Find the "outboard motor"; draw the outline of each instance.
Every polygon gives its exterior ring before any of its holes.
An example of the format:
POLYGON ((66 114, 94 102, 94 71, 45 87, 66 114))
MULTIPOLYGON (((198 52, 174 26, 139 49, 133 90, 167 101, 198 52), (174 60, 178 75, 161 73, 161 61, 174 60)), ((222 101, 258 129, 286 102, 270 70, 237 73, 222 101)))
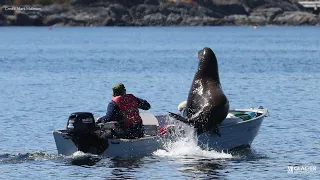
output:
POLYGON ((89 133, 93 132, 96 128, 94 117, 92 113, 88 112, 75 112, 70 115, 67 124, 67 130, 69 134, 77 134, 81 133, 81 134, 85 133, 89 133))
POLYGON ((108 148, 108 140, 103 137, 103 132, 98 128, 96 126, 93 114, 89 112, 75 112, 70 115, 67 124, 67 128, 66 128, 68 133, 72 138, 72 140, 77 147, 79 151, 81 151, 85 153, 100 154, 108 148))

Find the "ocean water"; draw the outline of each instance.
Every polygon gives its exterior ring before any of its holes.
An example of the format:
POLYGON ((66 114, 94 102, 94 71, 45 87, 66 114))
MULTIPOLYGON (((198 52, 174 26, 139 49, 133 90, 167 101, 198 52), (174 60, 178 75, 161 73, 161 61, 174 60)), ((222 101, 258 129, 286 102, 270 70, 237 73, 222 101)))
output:
POLYGON ((226 179, 320 179, 320 124, 318 107, 320 103, 320 34, 319 27, 260 27, 256 29, 249 27, 131 27, 87 28, 62 28, 55 27, 51 30, 46 27, 31 28, 13 27, 1 27, 0 33, 0 179, 211 179, 215 178, 226 179), (182 140, 166 149, 161 149, 149 156, 130 158, 98 158, 94 163, 80 166, 72 164, 72 157, 58 156, 52 133, 52 130, 65 128, 69 114, 78 111, 91 111, 97 117, 105 114, 107 105, 111 98, 111 86, 119 81, 125 84, 128 92, 148 100, 152 107, 148 112, 155 114, 164 114, 168 111, 176 111, 179 103, 187 98, 189 89, 198 64, 196 52, 206 46, 211 47, 217 56, 222 87, 230 102, 231 108, 246 108, 263 106, 269 109, 270 115, 264 121, 250 149, 246 149, 236 152, 220 152, 201 150, 192 139, 182 140), (314 172, 288 173, 288 166, 315 167, 314 172))

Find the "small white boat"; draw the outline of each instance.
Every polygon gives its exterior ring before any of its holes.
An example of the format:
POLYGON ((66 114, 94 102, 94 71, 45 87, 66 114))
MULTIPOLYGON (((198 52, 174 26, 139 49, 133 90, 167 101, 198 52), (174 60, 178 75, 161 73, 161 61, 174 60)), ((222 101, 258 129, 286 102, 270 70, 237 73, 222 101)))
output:
MULTIPOLYGON (((224 150, 230 149, 243 146, 250 146, 254 139, 257 135, 263 119, 267 116, 268 110, 264 108, 260 107, 261 108, 241 109, 230 110, 230 113, 235 115, 232 117, 227 117, 219 127, 221 135, 221 138, 210 132, 206 132, 198 135, 198 145, 205 149, 224 150)), ((101 156, 109 157, 114 156, 139 156, 150 155, 158 149, 162 148, 163 136, 158 133, 158 129, 169 124, 169 117, 165 115, 154 116, 148 113, 141 113, 145 130, 145 135, 143 138, 133 139, 108 139, 108 146, 101 156)), ((66 130, 54 130, 53 133, 58 152, 58 154, 67 155, 71 155, 79 150, 66 130)))

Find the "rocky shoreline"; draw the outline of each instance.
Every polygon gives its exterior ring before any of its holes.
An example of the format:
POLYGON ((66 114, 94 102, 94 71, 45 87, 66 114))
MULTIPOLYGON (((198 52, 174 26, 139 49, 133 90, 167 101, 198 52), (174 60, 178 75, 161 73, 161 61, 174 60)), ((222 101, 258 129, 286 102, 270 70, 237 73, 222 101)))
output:
POLYGON ((0 26, 209 26, 232 25, 320 25, 320 16, 307 11, 302 6, 295 2, 290 0, 276 1, 278 0, 230 0, 226 1, 220 0, 209 1, 205 0, 200 0, 176 3, 171 3, 154 0, 118 0, 114 1, 110 0, 71 0, 68 5, 56 4, 44 6, 36 4, 15 6, 3 5, 0 9, 0 26))

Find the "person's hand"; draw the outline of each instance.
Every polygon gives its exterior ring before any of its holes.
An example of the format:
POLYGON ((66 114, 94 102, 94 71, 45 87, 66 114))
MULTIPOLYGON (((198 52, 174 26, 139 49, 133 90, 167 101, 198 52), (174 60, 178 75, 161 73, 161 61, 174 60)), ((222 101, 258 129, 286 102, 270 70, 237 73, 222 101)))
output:
POLYGON ((96 124, 102 123, 102 118, 100 117, 99 116, 96 120, 96 124))

